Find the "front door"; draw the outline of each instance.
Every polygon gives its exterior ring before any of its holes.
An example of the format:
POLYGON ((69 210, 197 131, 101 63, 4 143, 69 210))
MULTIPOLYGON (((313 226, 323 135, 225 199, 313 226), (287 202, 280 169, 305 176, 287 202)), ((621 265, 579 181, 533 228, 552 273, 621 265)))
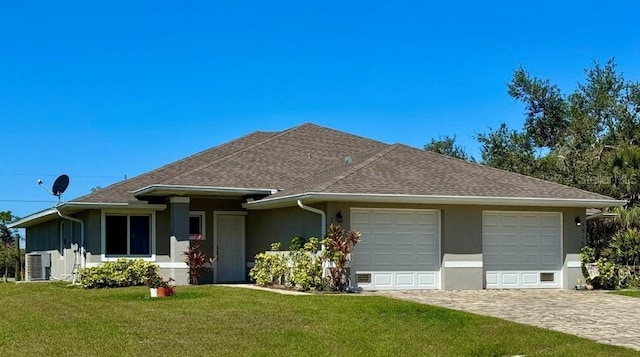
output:
POLYGON ((214 212, 215 232, 215 253, 217 256, 214 273, 216 282, 246 282, 245 261, 245 212, 214 212))

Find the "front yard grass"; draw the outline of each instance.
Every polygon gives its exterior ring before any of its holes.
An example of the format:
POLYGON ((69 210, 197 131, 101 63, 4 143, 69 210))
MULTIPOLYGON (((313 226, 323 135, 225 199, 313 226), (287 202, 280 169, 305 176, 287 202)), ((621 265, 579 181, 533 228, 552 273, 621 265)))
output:
POLYGON ((627 296, 640 298, 640 290, 621 290, 619 291, 612 292, 615 293, 615 294, 627 296))
POLYGON ((328 295, 290 296, 246 289, 210 286, 178 287, 176 296, 163 299, 150 299, 147 287, 95 290, 70 288, 58 283, 35 284, 0 284, 0 350, 3 356, 64 355, 72 356, 177 355, 348 355, 499 356, 522 355, 577 356, 599 355, 614 356, 637 356, 637 351, 601 344, 569 335, 492 318, 436 307, 375 296, 335 296, 328 295))

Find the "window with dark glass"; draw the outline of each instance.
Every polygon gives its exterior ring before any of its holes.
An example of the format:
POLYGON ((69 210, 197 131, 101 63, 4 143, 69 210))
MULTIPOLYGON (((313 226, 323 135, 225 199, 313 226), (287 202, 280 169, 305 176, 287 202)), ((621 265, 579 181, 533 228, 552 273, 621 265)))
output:
POLYGON ((151 251, 151 217, 148 215, 107 215, 105 218, 105 227, 106 255, 136 255, 141 256, 150 255, 151 251))
POLYGON ((189 234, 190 236, 197 235, 201 235, 202 233, 202 226, 201 221, 202 223, 202 218, 199 214, 195 216, 190 216, 189 219, 189 234))

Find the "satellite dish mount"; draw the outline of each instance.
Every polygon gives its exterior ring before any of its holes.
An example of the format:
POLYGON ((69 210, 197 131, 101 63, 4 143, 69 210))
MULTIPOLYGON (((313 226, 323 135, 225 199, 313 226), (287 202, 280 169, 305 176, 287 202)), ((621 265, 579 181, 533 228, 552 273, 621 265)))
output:
POLYGON ((65 192, 69 185, 70 180, 68 175, 64 174, 59 176, 54 182, 51 191, 50 191, 43 186, 43 180, 41 179, 37 180, 38 185, 51 194, 58 198, 58 204, 61 200, 61 195, 65 192))

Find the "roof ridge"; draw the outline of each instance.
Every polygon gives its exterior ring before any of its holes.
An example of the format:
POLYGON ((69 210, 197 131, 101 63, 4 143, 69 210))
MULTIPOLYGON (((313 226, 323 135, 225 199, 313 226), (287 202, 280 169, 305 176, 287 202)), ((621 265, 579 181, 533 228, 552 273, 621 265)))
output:
MULTIPOLYGON (((80 200, 90 196, 100 191, 110 189, 129 182, 132 180, 137 179, 143 176, 146 176, 159 171, 186 161, 195 157, 203 154, 212 150, 229 145, 251 136, 259 133, 266 134, 275 134, 264 140, 260 141, 261 144, 264 141, 268 140, 272 137, 278 135, 277 132, 269 132, 256 130, 247 134, 230 141, 205 149, 193 154, 187 156, 183 158, 166 164, 146 172, 144 172, 131 178, 119 181, 105 187, 98 191, 92 192, 74 199, 72 201, 80 200)), ((226 157, 232 154, 238 152, 234 150, 234 152, 225 156, 226 157)))
POLYGON ((171 180, 175 180, 188 174, 196 172, 211 166, 214 164, 229 158, 240 153, 256 147, 263 144, 273 140, 286 134, 301 128, 308 124, 306 123, 301 125, 300 125, 278 132, 266 139, 237 151, 235 151, 216 160, 208 162, 204 164, 190 170, 181 173, 177 175, 172 177, 171 180))
POLYGON ((354 166, 343 174, 337 176, 332 180, 328 181, 327 185, 320 186, 320 192, 335 184, 343 180, 347 177, 353 174, 391 152, 400 146, 397 144, 392 144, 382 149, 376 154, 372 156, 360 163, 354 166))

